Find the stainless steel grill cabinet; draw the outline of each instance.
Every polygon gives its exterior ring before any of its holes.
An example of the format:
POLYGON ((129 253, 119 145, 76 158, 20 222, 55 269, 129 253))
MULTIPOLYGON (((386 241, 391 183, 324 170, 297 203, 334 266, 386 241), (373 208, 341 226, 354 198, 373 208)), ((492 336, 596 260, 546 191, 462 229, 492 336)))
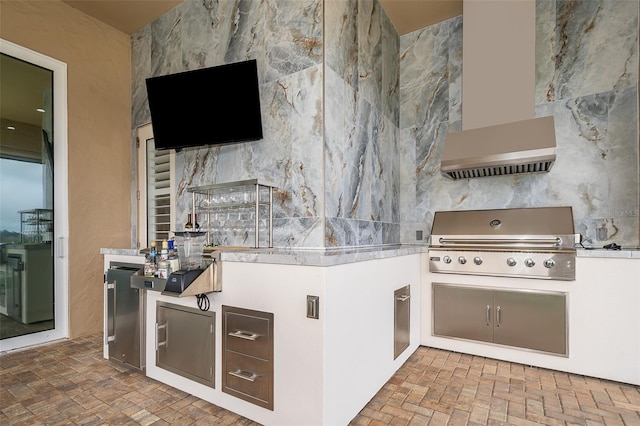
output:
POLYGON ((575 277, 576 244, 580 241, 579 235, 575 234, 571 207, 543 207, 506 209, 435 212, 429 254, 429 269, 431 273, 458 274, 457 279, 431 283, 432 299, 432 335, 472 340, 534 350, 564 356, 568 355, 568 296, 565 292, 529 290, 523 280, 517 280, 518 288, 504 287, 514 278, 573 281, 575 277), (477 280, 468 279, 467 275, 493 276, 502 286, 477 285, 477 280))
POLYGON ((575 280, 575 244, 580 241, 579 235, 574 233, 573 219, 571 207, 542 207, 489 210, 475 210, 436 212, 434 216, 429 254, 431 272, 482 275, 521 277, 542 279, 575 280))

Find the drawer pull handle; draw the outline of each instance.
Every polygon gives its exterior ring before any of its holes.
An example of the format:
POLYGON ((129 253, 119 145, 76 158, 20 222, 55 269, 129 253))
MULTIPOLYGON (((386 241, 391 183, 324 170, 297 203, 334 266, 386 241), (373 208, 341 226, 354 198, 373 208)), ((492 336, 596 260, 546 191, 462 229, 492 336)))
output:
POLYGON ((247 340, 255 341, 260 335, 260 334, 248 332, 246 331, 238 330, 234 332, 231 332, 227 335, 234 337, 241 338, 247 340))
POLYGON ((403 295, 396 297, 396 300, 400 302, 404 302, 410 299, 412 297, 409 295, 403 295))
POLYGON ((228 374, 238 378, 252 382, 254 382, 258 376, 256 373, 252 373, 244 371, 240 369, 236 369, 238 370, 228 372, 228 374))

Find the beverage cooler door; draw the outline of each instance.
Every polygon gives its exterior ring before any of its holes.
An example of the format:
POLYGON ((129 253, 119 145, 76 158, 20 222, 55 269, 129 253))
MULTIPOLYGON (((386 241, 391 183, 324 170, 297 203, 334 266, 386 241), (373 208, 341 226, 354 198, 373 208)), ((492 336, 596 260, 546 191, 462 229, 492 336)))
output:
POLYGON ((109 358, 114 359, 138 368, 144 368, 144 300, 142 292, 138 289, 131 288, 130 281, 133 274, 143 269, 142 265, 122 265, 112 264, 107 273, 107 339, 109 347, 109 358))

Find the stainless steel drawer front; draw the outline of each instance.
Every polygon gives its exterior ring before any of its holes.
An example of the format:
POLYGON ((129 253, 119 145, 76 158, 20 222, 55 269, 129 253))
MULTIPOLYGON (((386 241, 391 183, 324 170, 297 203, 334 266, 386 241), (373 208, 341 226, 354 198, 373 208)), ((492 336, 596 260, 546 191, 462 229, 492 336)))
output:
POLYGON ((225 349, 263 359, 269 359, 269 341, 270 337, 269 330, 269 320, 262 318, 236 313, 226 313, 226 329, 225 331, 227 344, 225 349))
POLYGON ((230 351, 226 351, 225 355, 226 359, 226 366, 225 370, 226 382, 226 391, 234 391, 248 398, 242 398, 261 405, 267 405, 270 399, 271 385, 272 377, 270 373, 270 362, 230 351))
POLYGON ((222 306, 223 320, 223 340, 222 391, 262 407, 273 410, 274 404, 273 386, 274 376, 274 359, 273 314, 269 313, 228 306, 222 306))

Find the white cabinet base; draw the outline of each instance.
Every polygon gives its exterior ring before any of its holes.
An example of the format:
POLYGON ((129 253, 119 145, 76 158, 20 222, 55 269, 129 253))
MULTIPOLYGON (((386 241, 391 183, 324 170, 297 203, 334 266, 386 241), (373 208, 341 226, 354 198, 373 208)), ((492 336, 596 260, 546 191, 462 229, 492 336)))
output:
POLYGON ((265 425, 337 425, 348 424, 418 347, 420 332, 419 320, 420 286, 420 254, 327 267, 321 267, 232 262, 224 262, 223 275, 224 291, 208 294, 212 309, 220 319, 223 305, 273 313, 274 329, 274 397, 273 412, 222 392, 222 367, 220 351, 222 347, 221 321, 217 321, 216 341, 215 388, 207 387, 158 367, 155 362, 155 345, 156 301, 162 301, 196 307, 195 297, 176 298, 147 290, 147 363, 146 371, 148 376, 265 425), (411 288, 410 345, 394 361, 394 290, 408 284, 411 288), (319 296, 319 319, 307 318, 307 295, 319 296))
MULTIPOLYGON (((551 281, 500 277, 464 276, 464 284, 511 289, 523 289, 566 292, 568 300, 568 321, 569 353, 568 357, 549 355, 521 349, 435 336, 432 332, 432 282, 461 284, 461 276, 429 272, 425 267, 422 279, 421 327, 421 345, 482 356, 632 384, 640 385, 640 281, 640 259, 614 259, 578 257, 576 264, 576 281, 551 281)), ((428 264, 428 254, 423 254, 423 264, 428 264)))

